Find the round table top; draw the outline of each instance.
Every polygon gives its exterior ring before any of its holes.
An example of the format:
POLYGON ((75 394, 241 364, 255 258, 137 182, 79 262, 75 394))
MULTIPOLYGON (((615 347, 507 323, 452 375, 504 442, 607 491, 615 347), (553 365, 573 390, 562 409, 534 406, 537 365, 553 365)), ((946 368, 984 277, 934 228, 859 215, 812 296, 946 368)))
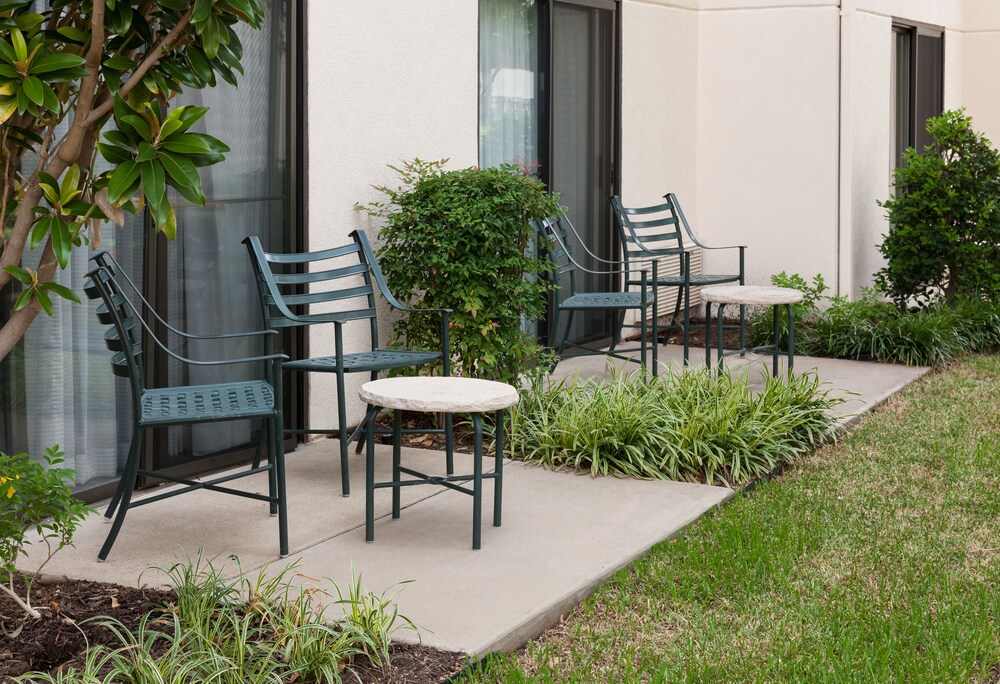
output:
POLYGON ((366 403, 391 409, 451 413, 477 413, 494 411, 510 407, 518 402, 519 396, 515 387, 500 382, 460 377, 437 377, 418 376, 388 378, 367 382, 360 388, 359 396, 366 403))
POLYGON ((758 305, 772 305, 791 304, 801 302, 804 297, 803 293, 797 289, 772 286, 744 285, 727 285, 702 288, 701 295, 705 301, 723 304, 758 305))

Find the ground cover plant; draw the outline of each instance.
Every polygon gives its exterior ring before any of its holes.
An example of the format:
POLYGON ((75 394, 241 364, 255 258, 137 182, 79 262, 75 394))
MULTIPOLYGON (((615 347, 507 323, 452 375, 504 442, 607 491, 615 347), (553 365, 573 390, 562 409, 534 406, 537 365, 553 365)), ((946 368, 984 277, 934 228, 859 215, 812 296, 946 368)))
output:
POLYGON ((689 682, 997 682, 1000 670, 1000 497, 1000 357, 970 356, 924 378, 871 415, 841 441, 796 462, 779 477, 760 484, 653 549, 649 556, 618 574, 554 628, 520 652, 488 660, 469 682, 581 682, 604 681, 689 682))
POLYGON ((606 380, 574 379, 550 383, 535 381, 532 391, 522 393, 520 403, 511 409, 506 442, 512 457, 550 467, 583 469, 597 475, 621 475, 634 477, 741 484, 765 474, 828 438, 834 422, 829 410, 840 401, 821 386, 814 373, 798 374, 789 379, 764 377, 762 390, 753 388, 748 374, 713 376, 708 372, 669 370, 652 379, 639 372, 606 380))
MULTIPOLYGON (((774 285, 802 290, 807 298, 794 308, 796 353, 811 356, 872 360, 881 362, 931 366, 945 363, 964 353, 989 352, 1000 348, 1000 300, 957 296, 950 300, 939 300, 923 308, 910 310, 884 298, 877 289, 865 290, 858 299, 850 300, 845 297, 828 297, 822 277, 817 275, 810 284, 798 274, 788 275, 783 272, 770 278, 774 285)), ((771 311, 758 310, 751 313, 748 326, 752 346, 770 344, 772 337, 771 311)), ((782 311, 779 322, 779 337, 783 346, 787 343, 787 318, 782 311)))
MULTIPOLYGON (((413 161, 396 168, 402 184, 399 188, 378 187, 386 199, 358 207, 385 221, 379 232, 378 258, 391 291, 408 307, 452 309, 449 332, 454 374, 516 383, 522 368, 547 362, 548 354, 524 329, 522 321, 542 318, 551 284, 545 277, 551 264, 533 253, 536 232, 532 222, 558 213, 558 202, 537 177, 512 164, 491 168, 444 169, 444 162, 413 161)), ((409 348, 435 349, 440 345, 440 329, 425 316, 405 316, 396 322, 393 335, 409 348)))
MULTIPOLYGON (((126 622, 111 616, 93 618, 85 625, 109 633, 112 637, 90 647, 55 672, 27 674, 20 681, 31 683, 63 682, 67 684, 183 682, 221 684, 269 683, 327 684, 344 680, 381 681, 390 664, 391 636, 397 629, 414 626, 396 610, 392 594, 376 594, 363 590, 359 576, 342 594, 339 588, 331 594, 309 579, 296 575, 292 565, 273 575, 248 576, 242 572, 230 580, 215 565, 200 558, 192 562, 179 563, 165 570, 173 589, 165 601, 126 622)), ((456 654, 444 654, 448 673, 458 666, 456 654)))

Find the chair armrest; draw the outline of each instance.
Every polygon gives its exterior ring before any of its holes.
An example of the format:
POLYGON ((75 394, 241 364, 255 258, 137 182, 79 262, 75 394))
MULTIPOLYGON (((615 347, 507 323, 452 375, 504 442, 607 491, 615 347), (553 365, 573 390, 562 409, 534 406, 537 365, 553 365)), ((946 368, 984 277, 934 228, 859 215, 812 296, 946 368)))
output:
POLYGON ((281 361, 288 360, 288 356, 284 354, 274 354, 252 357, 248 357, 208 361, 203 361, 194 359, 190 359, 165 350, 174 359, 187 365, 198 366, 217 366, 280 360, 281 361))

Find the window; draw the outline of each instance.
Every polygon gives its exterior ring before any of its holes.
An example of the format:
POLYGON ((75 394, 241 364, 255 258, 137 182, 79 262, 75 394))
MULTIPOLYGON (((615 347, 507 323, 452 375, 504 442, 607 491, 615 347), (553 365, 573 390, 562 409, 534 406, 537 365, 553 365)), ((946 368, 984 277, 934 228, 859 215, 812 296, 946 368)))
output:
POLYGON ((944 49, 943 33, 941 29, 931 27, 895 24, 893 28, 892 63, 894 87, 892 110, 893 139, 896 166, 902 165, 905 151, 909 146, 921 151, 931 140, 925 129, 926 119, 943 113, 944 49))

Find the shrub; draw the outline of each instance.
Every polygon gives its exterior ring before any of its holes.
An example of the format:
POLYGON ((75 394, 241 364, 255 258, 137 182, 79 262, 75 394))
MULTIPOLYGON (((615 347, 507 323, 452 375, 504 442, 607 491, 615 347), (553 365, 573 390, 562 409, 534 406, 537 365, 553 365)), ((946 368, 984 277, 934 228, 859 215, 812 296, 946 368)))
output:
POLYGON ((895 171, 895 195, 880 204, 887 212, 890 228, 880 249, 888 264, 877 274, 878 284, 901 305, 914 300, 926 305, 939 292, 949 301, 961 295, 972 297, 993 296, 1000 292, 1000 155, 986 138, 972 129, 970 118, 960 109, 928 119, 927 128, 933 141, 923 152, 907 149, 903 166, 895 171))
MULTIPOLYGON (((533 320, 544 314, 547 292, 553 287, 543 277, 550 265, 532 254, 535 232, 531 222, 556 213, 560 205, 537 178, 524 174, 515 164, 486 169, 470 168, 445 172, 442 162, 412 161, 396 169, 403 184, 399 188, 378 187, 387 200, 358 207, 386 220, 379 234, 382 244, 377 253, 391 291, 406 305, 418 308, 451 308, 450 335, 455 374, 514 382, 524 365, 543 362, 544 351, 523 328, 523 320, 533 320)), ((424 315, 400 318, 394 329, 394 336, 408 346, 433 349, 439 345, 437 324, 424 315)))
POLYGON ((765 377, 763 391, 753 392, 747 375, 713 377, 708 371, 668 372, 649 379, 638 373, 608 381, 580 380, 535 385, 511 411, 508 434, 511 456, 550 467, 588 470, 594 475, 622 475, 631 477, 740 484, 765 474, 826 439, 832 428, 831 408, 841 401, 820 388, 815 373, 795 375, 788 380, 765 377))
POLYGON ((36 572, 36 576, 54 554, 71 543, 72 537, 79 523, 92 510, 81 502, 73 498, 70 486, 75 474, 72 469, 58 467, 63 461, 63 454, 56 445, 46 450, 42 463, 30 459, 26 454, 10 455, 0 452, 0 591, 8 595, 31 617, 37 618, 41 615, 31 606, 30 591, 33 575, 25 576, 26 590, 23 598, 14 590, 14 579, 18 573, 16 564, 29 545, 28 535, 33 531, 47 546, 47 555, 36 572))

